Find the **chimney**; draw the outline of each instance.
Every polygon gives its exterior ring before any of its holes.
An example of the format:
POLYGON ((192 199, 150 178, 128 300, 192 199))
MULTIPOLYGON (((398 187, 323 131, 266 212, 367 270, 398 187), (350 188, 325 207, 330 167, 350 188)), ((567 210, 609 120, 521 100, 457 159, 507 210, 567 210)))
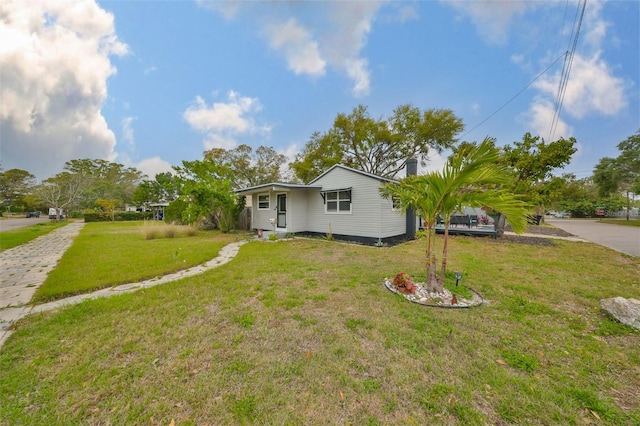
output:
MULTIPOLYGON (((416 231, 416 220, 415 213, 413 208, 409 207, 406 212, 406 235, 407 239, 414 239, 416 231)), ((416 158, 411 158, 406 161, 406 176, 417 175, 417 168, 418 162, 416 158)))

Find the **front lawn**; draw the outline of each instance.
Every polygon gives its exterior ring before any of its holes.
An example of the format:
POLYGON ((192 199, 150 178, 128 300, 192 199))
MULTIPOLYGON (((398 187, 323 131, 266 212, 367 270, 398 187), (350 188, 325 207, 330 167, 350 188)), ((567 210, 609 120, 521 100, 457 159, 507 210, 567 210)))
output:
POLYGON ((640 298, 640 260, 593 244, 559 241, 549 248, 463 237, 450 239, 450 269, 464 272, 462 283, 478 289, 487 300, 481 307, 464 310, 429 308, 409 302, 383 288, 382 279, 403 271, 416 275, 422 274, 424 240, 382 249, 300 238, 284 242, 257 242, 244 245, 234 260, 205 274, 130 294, 90 301, 55 312, 33 315, 21 321, 0 352, 0 423, 11 424, 425 424, 582 424, 635 425, 640 423, 640 333, 606 318, 598 309, 599 299, 616 296, 640 298))
POLYGON ((114 222, 88 223, 64 255, 56 269, 50 273, 45 282, 37 291, 32 302, 41 303, 120 284, 136 282, 171 273, 203 263, 214 258, 222 247, 238 238, 236 234, 225 234, 215 231, 195 231, 188 227, 180 227, 163 223, 151 224, 145 222, 136 221, 132 222, 114 222))

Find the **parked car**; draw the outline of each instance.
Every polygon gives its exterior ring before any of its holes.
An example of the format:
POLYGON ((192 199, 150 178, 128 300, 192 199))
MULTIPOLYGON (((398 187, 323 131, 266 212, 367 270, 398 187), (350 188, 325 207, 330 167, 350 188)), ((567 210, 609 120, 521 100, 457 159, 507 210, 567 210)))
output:
POLYGON ((35 217, 36 218, 40 217, 40 211, 33 211, 31 212, 27 212, 27 213, 26 217, 29 218, 35 217))

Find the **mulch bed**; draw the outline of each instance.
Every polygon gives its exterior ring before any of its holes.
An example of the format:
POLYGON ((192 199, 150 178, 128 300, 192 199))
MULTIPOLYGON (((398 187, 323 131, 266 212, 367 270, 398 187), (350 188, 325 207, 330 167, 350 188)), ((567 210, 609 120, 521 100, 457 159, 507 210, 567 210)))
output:
MULTIPOLYGON (((545 247, 552 247, 556 245, 556 242, 550 238, 545 238, 541 236, 570 237, 574 235, 561 229, 550 226, 528 225, 527 229, 524 233, 533 234, 537 234, 542 237, 536 237, 520 235, 504 235, 501 237, 496 239, 495 241, 501 243, 514 243, 545 247)), ((513 231, 510 226, 506 225, 505 231, 513 231)))

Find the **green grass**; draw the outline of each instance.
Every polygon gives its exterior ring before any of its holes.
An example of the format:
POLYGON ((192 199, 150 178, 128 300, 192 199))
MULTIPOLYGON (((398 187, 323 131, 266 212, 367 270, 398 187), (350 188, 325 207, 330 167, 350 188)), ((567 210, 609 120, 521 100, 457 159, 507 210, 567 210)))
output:
POLYGON ((599 219, 598 222, 618 225, 625 226, 640 226, 640 219, 631 219, 627 221, 626 218, 615 219, 611 218, 602 218, 604 219, 599 219))
MULTIPOLYGON (((222 247, 235 239, 236 235, 202 231, 194 232, 189 226, 182 230, 173 225, 165 225, 171 232, 153 232, 153 238, 149 238, 149 226, 142 222, 118 222, 114 223, 87 223, 72 245, 64 254, 57 268, 49 274, 44 284, 36 290, 32 303, 41 303, 102 288, 149 279, 201 264, 215 257, 222 247)), ((159 229, 161 225, 154 225, 154 229, 159 229)))
POLYGON ((430 308, 411 303, 383 288, 382 279, 402 271, 415 275, 423 274, 424 241, 381 249, 299 238, 278 244, 256 242, 244 245, 234 261, 200 275, 130 294, 95 300, 22 319, 0 352, 0 424, 210 424, 574 424, 635 425, 640 423, 638 388, 640 381, 640 332, 611 321, 598 310, 599 299, 616 296, 640 298, 640 260, 590 243, 557 242, 555 247, 536 247, 455 236, 449 246, 449 269, 464 272, 463 284, 479 290, 488 301, 479 308, 458 310, 430 308))
POLYGON ((42 235, 44 235, 60 227, 68 224, 68 222, 62 222, 50 221, 52 222, 41 223, 17 229, 0 232, 0 252, 26 243, 42 235))

